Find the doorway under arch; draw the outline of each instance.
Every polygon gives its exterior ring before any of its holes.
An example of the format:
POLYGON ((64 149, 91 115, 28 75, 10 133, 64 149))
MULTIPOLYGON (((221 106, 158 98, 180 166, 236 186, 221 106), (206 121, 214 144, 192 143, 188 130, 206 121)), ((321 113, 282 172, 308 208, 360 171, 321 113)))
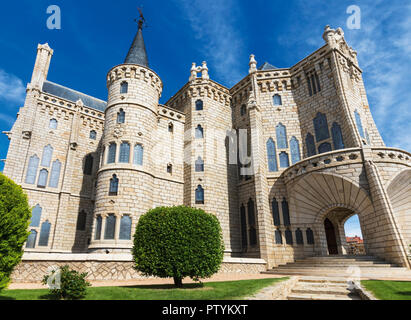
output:
POLYGON ((332 222, 327 218, 326 218, 324 222, 325 234, 326 234, 327 246, 329 255, 337 255, 338 253, 337 238, 334 226, 332 222))

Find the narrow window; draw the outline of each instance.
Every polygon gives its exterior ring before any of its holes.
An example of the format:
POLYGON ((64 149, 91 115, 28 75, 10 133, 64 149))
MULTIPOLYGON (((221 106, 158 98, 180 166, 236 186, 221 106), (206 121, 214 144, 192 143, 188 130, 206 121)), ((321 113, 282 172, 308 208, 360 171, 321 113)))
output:
POLYGON ((34 184, 36 179, 39 162, 39 158, 35 155, 31 157, 30 158, 26 175, 26 180, 24 181, 28 184, 34 184))
POLYGON ((31 230, 29 235, 27 239, 26 246, 26 248, 35 248, 37 236, 37 231, 35 230, 31 230))
POLYGON ((283 219, 284 223, 285 226, 289 226, 291 225, 290 221, 289 208, 287 200, 284 198, 282 202, 283 219))
POLYGON ((115 163, 116 156, 116 152, 117 146, 115 143, 110 143, 109 147, 108 156, 107 162, 108 164, 115 163))
POLYGON ((274 106, 278 106, 282 105, 282 99, 280 95, 276 94, 273 98, 274 106))
POLYGON ((300 161, 301 160, 300 151, 299 142, 297 138, 293 136, 290 141, 290 145, 291 159, 292 164, 294 164, 300 161))
POLYGON ((198 172, 204 172, 204 162, 202 158, 200 157, 199 156, 195 163, 195 171, 198 172))
POLYGON ((114 240, 115 236, 116 218, 117 217, 113 214, 111 214, 107 216, 106 221, 104 239, 107 240, 114 240))
POLYGON ((102 217, 101 216, 97 216, 96 221, 95 236, 95 240, 100 240, 101 238, 102 221, 102 217))
POLYGON ((317 92, 317 88, 316 87, 314 74, 312 74, 311 77, 311 82, 313 90, 313 91, 314 96, 317 92))
POLYGON ((200 184, 195 191, 195 200, 196 204, 204 204, 204 190, 200 184))
POLYGON ((245 104, 244 103, 241 107, 240 112, 241 116, 247 115, 246 114, 247 112, 247 108, 245 104))
POLYGON ((280 160, 280 167, 283 168, 288 168, 289 166, 289 155, 285 152, 283 152, 285 151, 281 152, 279 156, 280 160))
POLYGON ((33 209, 32 211, 32 215, 31 220, 30 227, 39 227, 41 218, 42 210, 42 209, 38 203, 33 209))
POLYGON ((332 126, 331 133, 332 131, 332 137, 335 151, 336 150, 343 149, 345 148, 344 144, 343 139, 341 128, 338 123, 334 122, 332 126))
POLYGON ((242 248, 245 249, 246 249, 248 244, 247 235, 247 229, 246 214, 246 210, 244 205, 242 203, 240 210, 241 229, 242 244, 242 248))
POLYGON ((275 231, 275 238, 276 244, 281 244, 283 243, 282 238, 282 234, 280 230, 278 229, 276 230, 275 231))
POLYGON ((307 155, 309 157, 316 155, 316 148, 313 135, 310 133, 308 133, 306 137, 306 141, 307 155))
POLYGON ((196 106, 196 111, 200 111, 203 110, 203 101, 201 100, 197 100, 195 104, 196 106))
POLYGON ((322 141, 329 138, 330 137, 326 115, 320 112, 318 112, 316 117, 313 121, 314 125, 316 140, 318 142, 322 141))
POLYGON ((272 202, 272 210, 274 226, 280 226, 280 221, 279 206, 277 200, 274 198, 272 202))
POLYGON ((318 92, 322 91, 321 90, 320 82, 318 74, 315 72, 315 78, 317 86, 318 92))
POLYGON ((96 140, 97 138, 97 132, 93 130, 91 131, 90 132, 89 138, 93 140, 96 140))
POLYGON ((53 188, 57 188, 58 187, 61 169, 61 162, 58 160, 57 160, 53 162, 51 172, 50 178, 49 187, 53 188))
POLYGON ((125 81, 121 83, 120 88, 120 94, 127 94, 128 92, 128 82, 125 81))
POLYGON ((55 119, 51 119, 49 123, 49 128, 54 130, 57 129, 58 125, 58 121, 55 119))
POLYGON ((173 168, 172 164, 168 164, 167 167, 167 172, 168 174, 172 174, 173 172, 173 168))
POLYGON ((355 112, 355 116, 357 127, 361 137, 364 138, 365 138, 364 131, 363 129, 361 117, 358 111, 356 109, 355 112))
POLYGON ((330 143, 326 142, 327 143, 322 143, 319 147, 319 154, 328 152, 332 151, 332 148, 330 143))
POLYGON ((48 145, 44 147, 43 152, 42 160, 41 162, 41 166, 46 167, 50 167, 53 151, 53 147, 50 145, 48 145))
POLYGON ((86 227, 86 225, 87 213, 83 210, 80 212, 79 213, 77 219, 76 230, 81 231, 85 231, 86 227))
POLYGON ((276 148, 275 143, 271 137, 267 142, 267 150, 268 166, 269 172, 274 172, 278 171, 277 161, 276 156, 276 148))
POLYGON ((129 240, 131 239, 131 235, 132 221, 131 217, 127 215, 125 215, 121 217, 120 226, 120 230, 119 239, 122 240, 129 240))
POLYGON ((173 123, 169 123, 168 128, 168 132, 173 133, 174 131, 174 127, 173 123))
POLYGON ((46 221, 44 222, 43 222, 41 227, 39 241, 38 245, 40 246, 47 247, 48 245, 49 237, 51 226, 52 225, 48 222, 50 221, 46 221))
POLYGON ((281 149, 288 148, 287 138, 286 127, 281 123, 279 123, 276 127, 277 145, 279 149, 281 149))
POLYGON ((138 144, 136 144, 134 150, 134 164, 142 166, 143 164, 143 152, 144 150, 142 145, 138 144))
POLYGON ((248 215, 249 233, 250 245, 256 245, 257 243, 256 223, 255 216, 255 210, 254 201, 251 199, 250 199, 247 206, 248 211, 248 215))
POLYGON ((118 194, 119 179, 118 179, 116 175, 113 175, 111 179, 110 179, 109 196, 117 196, 118 194))
POLYGON ((286 229, 285 233, 286 243, 286 244, 291 245, 293 244, 293 240, 292 233, 290 229, 286 229))
POLYGON ((37 186, 41 188, 45 188, 47 184, 48 176, 49 172, 45 169, 42 169, 39 174, 38 181, 38 182, 37 186))
POLYGON ((314 237, 313 232, 309 227, 306 231, 307 243, 310 244, 314 244, 314 237))
POLYGON ((126 142, 124 142, 120 145, 120 149, 119 162, 122 163, 129 163, 130 161, 130 144, 126 142))
POLYGON ((93 166, 94 160, 93 156, 89 154, 89 155, 86 156, 85 160, 83 173, 86 175, 92 175, 93 170, 93 166))
POLYGON ((312 96, 313 94, 312 90, 310 77, 307 75, 306 77, 308 86, 309 94, 309 96, 312 96))
POLYGON ((200 126, 199 124, 195 130, 195 138, 198 139, 203 139, 204 135, 204 131, 201 125, 200 126))
POLYGON ((299 246, 300 245, 304 244, 302 231, 301 230, 299 227, 295 232, 296 238, 296 242, 299 246))
POLYGON ((117 123, 121 124, 125 123, 125 113, 123 109, 120 109, 117 115, 117 123))

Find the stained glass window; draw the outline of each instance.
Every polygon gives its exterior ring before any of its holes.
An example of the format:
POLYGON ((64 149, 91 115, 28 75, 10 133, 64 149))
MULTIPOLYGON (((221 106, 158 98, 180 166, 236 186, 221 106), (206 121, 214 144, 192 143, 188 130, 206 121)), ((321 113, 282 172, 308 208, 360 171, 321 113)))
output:
POLYGON ((300 161, 301 159, 300 153, 299 142, 297 138, 293 136, 290 141, 290 146, 291 158, 292 164, 294 164, 300 161))
POLYGON ((31 157, 30 158, 26 175, 26 180, 24 181, 28 184, 34 184, 36 179, 39 162, 39 158, 35 155, 31 157))
POLYGON ((120 228, 119 240, 129 240, 131 239, 131 235, 132 221, 131 217, 127 215, 125 215, 121 217, 120 228))
POLYGON ((279 149, 289 148, 288 147, 286 130, 286 127, 281 123, 279 123, 276 127, 277 145, 279 149))
POLYGON ((332 137, 335 151, 336 150, 343 149, 346 147, 344 145, 342 133, 340 125, 338 123, 334 122, 331 129, 332 133, 332 137))
POLYGON ((39 240, 38 245, 41 246, 47 247, 48 245, 49 237, 51 226, 52 225, 48 222, 50 221, 46 221, 44 222, 43 222, 41 227, 39 240))
POLYGON ((322 141, 329 138, 330 137, 326 115, 320 112, 318 112, 316 117, 313 121, 314 125, 316 140, 318 142, 322 141))

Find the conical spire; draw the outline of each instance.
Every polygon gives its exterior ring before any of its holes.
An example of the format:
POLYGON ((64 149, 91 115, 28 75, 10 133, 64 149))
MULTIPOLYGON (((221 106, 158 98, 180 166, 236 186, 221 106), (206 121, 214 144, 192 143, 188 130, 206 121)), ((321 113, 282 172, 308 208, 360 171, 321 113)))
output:
POLYGON ((142 32, 144 21, 144 17, 143 19, 142 15, 138 23, 138 31, 131 46, 124 63, 127 64, 136 64, 141 65, 147 67, 149 67, 148 59, 142 32))

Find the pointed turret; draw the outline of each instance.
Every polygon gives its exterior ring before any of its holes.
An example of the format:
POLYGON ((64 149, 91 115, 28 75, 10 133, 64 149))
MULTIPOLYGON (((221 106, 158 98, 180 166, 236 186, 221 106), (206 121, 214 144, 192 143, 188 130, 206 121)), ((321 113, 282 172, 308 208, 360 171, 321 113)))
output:
POLYGON ((148 69, 149 65, 145 45, 143 37, 142 29, 143 29, 144 20, 140 19, 138 23, 138 30, 130 49, 128 53, 124 63, 127 64, 136 64, 147 67, 148 69))

